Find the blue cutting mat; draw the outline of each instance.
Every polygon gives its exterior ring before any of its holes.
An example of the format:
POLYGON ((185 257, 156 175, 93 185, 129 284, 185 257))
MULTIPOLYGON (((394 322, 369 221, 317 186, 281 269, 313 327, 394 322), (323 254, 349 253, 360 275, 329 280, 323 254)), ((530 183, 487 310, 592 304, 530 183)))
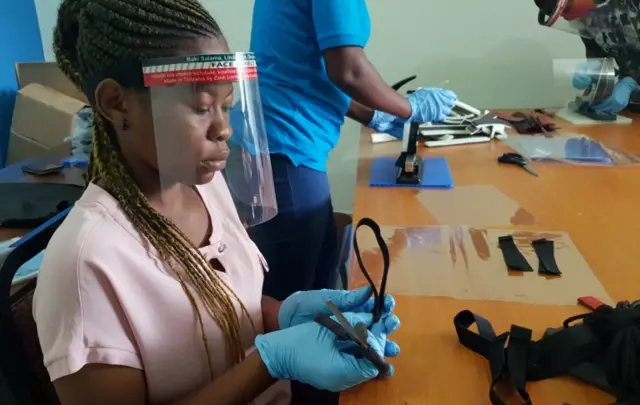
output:
POLYGON ((452 175, 446 157, 431 157, 423 158, 423 169, 422 182, 416 185, 396 184, 397 168, 395 165, 397 158, 391 157, 381 157, 373 159, 371 168, 370 187, 398 187, 421 188, 453 188, 454 186, 452 175))

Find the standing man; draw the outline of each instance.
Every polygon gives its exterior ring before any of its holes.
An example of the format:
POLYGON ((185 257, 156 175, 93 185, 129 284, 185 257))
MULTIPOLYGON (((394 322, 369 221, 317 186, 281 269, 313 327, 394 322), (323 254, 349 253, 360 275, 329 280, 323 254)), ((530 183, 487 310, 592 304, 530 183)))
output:
POLYGON ((338 251, 338 240, 334 220, 326 165, 329 153, 337 143, 345 115, 379 132, 387 132, 400 138, 405 121, 433 122, 442 121, 450 112, 457 98, 451 91, 440 89, 421 89, 405 98, 388 86, 368 60, 364 52, 371 30, 369 14, 365 0, 255 0, 251 44, 259 66, 260 89, 278 203, 278 214, 275 219, 251 229, 254 239, 267 260, 270 270, 265 279, 265 294, 280 300, 299 290, 330 288, 335 283, 338 251))
POLYGON ((640 2, 636 0, 534 0, 540 10, 539 21, 541 25, 557 28, 580 35, 586 49, 586 56, 589 60, 580 66, 574 75, 573 82, 574 87, 581 90, 585 89, 591 84, 593 73, 599 71, 600 63, 598 59, 614 58, 619 68, 618 75, 619 80, 611 96, 606 100, 592 106, 595 111, 605 113, 616 114, 627 108, 632 98, 639 99, 640 63, 640 39, 639 35, 640 21, 640 2))

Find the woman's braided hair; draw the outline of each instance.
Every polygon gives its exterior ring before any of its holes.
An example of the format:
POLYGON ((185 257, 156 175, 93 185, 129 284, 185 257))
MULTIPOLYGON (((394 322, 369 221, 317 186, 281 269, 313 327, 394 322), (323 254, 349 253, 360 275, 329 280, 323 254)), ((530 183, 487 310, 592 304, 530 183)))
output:
MULTIPOLYGON (((92 104, 96 87, 103 79, 112 78, 125 87, 144 89, 140 60, 169 56, 188 41, 203 37, 223 38, 223 34, 215 21, 197 0, 64 0, 60 7, 54 37, 54 50, 59 67, 87 96, 92 104)), ((219 326, 225 335, 230 358, 233 363, 241 361, 245 355, 240 334, 240 320, 234 305, 234 299, 250 319, 248 312, 238 297, 220 277, 189 239, 168 219, 153 209, 130 175, 114 137, 110 135, 110 125, 94 108, 93 119, 93 143, 88 176, 88 181, 98 181, 117 201, 130 220, 158 251, 163 261, 171 267, 193 307, 200 327, 211 371, 211 356, 199 306, 184 277, 174 266, 174 261, 183 269, 207 312, 219 326)))

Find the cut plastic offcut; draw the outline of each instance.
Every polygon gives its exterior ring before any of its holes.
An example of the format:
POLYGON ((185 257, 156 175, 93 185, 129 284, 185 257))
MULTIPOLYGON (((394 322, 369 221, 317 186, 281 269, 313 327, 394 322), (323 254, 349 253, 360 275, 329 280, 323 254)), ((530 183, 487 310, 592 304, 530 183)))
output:
POLYGON ((398 170, 396 166, 396 158, 392 157, 379 157, 373 159, 371 168, 370 187, 393 187, 416 188, 439 188, 450 189, 454 187, 451 171, 446 157, 429 157, 423 158, 422 175, 422 180, 420 184, 396 184, 396 178, 398 170))

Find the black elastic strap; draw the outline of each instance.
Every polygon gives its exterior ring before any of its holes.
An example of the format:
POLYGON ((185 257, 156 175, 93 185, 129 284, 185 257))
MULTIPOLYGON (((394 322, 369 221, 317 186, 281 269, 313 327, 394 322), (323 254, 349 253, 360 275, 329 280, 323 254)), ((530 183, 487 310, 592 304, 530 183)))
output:
POLYGON ((375 221, 369 218, 362 218, 355 227, 353 239, 353 246, 360 269, 365 278, 371 286, 373 291, 374 299, 373 319, 376 323, 380 318, 384 310, 384 300, 387 280, 390 264, 390 257, 387 245, 382 236, 380 227, 375 221), (383 266, 382 281, 378 290, 373 280, 363 263, 357 241, 357 230, 362 226, 369 227, 373 232, 383 259, 383 266))
POLYGON ((517 390, 525 405, 531 405, 531 401, 526 388, 527 371, 531 346, 531 330, 513 325, 510 332, 515 335, 511 336, 509 332, 496 336, 491 323, 486 319, 470 311, 466 310, 458 313, 454 319, 454 324, 459 341, 463 346, 484 357, 489 361, 492 381, 489 393, 490 402, 494 405, 505 405, 506 403, 495 391, 496 386, 507 381, 517 390), (475 323, 477 328, 478 334, 469 329, 475 323))
POLYGON ((526 389, 527 375, 527 371, 530 359, 530 353, 532 346, 531 338, 532 330, 515 325, 511 326, 509 341, 507 346, 506 353, 508 371, 511 383, 523 400, 524 405, 532 405, 531 399, 526 389))
POLYGON ((516 389, 526 405, 533 404, 526 390, 526 381, 536 381, 569 374, 601 387, 602 383, 594 382, 593 378, 603 374, 620 404, 635 404, 640 394, 640 308, 622 304, 616 307, 602 306, 591 313, 583 314, 566 319, 562 328, 544 335, 539 341, 532 342, 530 330, 513 324, 510 331, 496 337, 489 321, 467 310, 458 313, 454 319, 454 323, 459 340, 462 345, 490 360, 492 380, 490 394, 490 400, 493 405, 506 405, 493 389, 499 384, 508 382, 516 389), (578 373, 577 366, 593 364, 592 370, 588 373, 578 373), (479 333, 468 330, 475 322, 479 333), (509 340, 505 350, 503 346, 508 336, 509 340))
POLYGON ((538 272, 541 274, 550 275, 560 275, 562 274, 558 267, 555 257, 554 250, 554 242, 546 239, 539 239, 532 242, 533 247, 539 260, 538 272))
POLYGON ((520 271, 534 271, 526 259, 516 246, 512 235, 508 235, 506 236, 501 236, 498 238, 499 242, 499 246, 502 252, 505 262, 506 266, 511 270, 520 271))
POLYGON ((504 347, 508 337, 507 332, 497 337, 490 322, 486 319, 470 311, 466 310, 457 314, 454 319, 454 324, 459 342, 468 349, 486 358, 489 362, 492 380, 489 395, 493 405, 505 405, 504 401, 495 393, 494 388, 497 384, 503 380, 505 363, 504 353, 504 347), (478 333, 473 332, 470 328, 475 323, 478 333))

